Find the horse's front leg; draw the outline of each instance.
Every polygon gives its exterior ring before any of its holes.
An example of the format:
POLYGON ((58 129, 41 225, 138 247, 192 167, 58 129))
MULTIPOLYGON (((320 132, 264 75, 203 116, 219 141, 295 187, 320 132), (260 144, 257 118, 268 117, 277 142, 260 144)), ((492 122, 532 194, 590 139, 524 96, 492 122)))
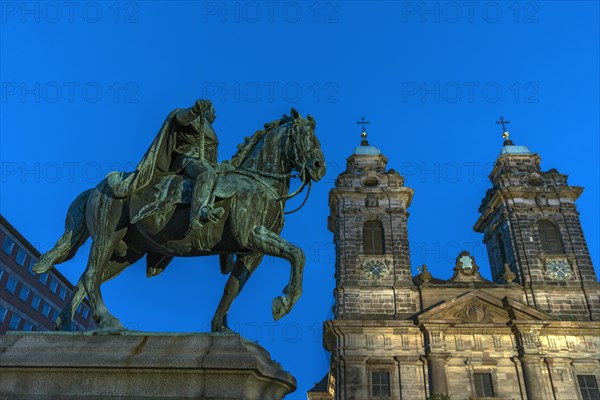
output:
POLYGON ((224 332, 231 331, 227 325, 227 314, 234 299, 239 295, 248 279, 258 266, 263 258, 263 254, 252 254, 238 258, 235 262, 228 280, 225 287, 223 295, 212 321, 212 332, 224 332))
POLYGON ((258 226, 254 230, 250 238, 250 247, 259 252, 288 260, 291 265, 291 270, 289 282, 283 291, 285 295, 276 297, 272 303, 272 311, 273 317, 276 321, 290 312, 294 305, 302 294, 302 287, 303 271, 305 263, 305 256, 303 251, 298 247, 288 242, 279 235, 269 230, 262 226, 258 226))

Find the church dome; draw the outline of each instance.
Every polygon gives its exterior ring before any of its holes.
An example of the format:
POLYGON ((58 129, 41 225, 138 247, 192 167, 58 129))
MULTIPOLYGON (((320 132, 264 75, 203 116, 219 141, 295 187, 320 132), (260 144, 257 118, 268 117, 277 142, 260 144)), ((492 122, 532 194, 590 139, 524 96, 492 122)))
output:
POLYGON ((362 124, 363 126, 361 136, 362 140, 361 141, 361 145, 355 148, 353 155, 381 155, 381 152, 378 147, 370 145, 367 139, 368 135, 364 126, 365 124, 369 124, 371 122, 363 120, 365 119, 362 116, 361 121, 357 122, 357 124, 362 124))
POLYGON ((532 154, 528 147, 520 145, 514 145, 512 141, 510 140, 506 140, 501 150, 500 155, 501 156, 509 154, 512 155, 528 155, 532 154))
POLYGON ((378 155, 382 154, 378 147, 370 145, 367 143, 365 144, 361 144, 360 146, 356 147, 353 153, 355 155, 378 155))

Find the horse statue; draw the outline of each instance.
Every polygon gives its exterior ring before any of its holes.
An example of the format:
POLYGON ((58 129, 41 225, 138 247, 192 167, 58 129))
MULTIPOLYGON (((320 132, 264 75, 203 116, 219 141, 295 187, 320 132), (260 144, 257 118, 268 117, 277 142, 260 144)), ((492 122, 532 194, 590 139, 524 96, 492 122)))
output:
POLYGON ((324 176, 325 164, 319 141, 314 132, 316 124, 312 117, 303 118, 292 108, 291 114, 267 124, 238 146, 238 151, 228 163, 229 168, 218 168, 218 176, 213 194, 216 207, 223 207, 224 213, 218 222, 205 224, 199 227, 190 225, 191 201, 193 182, 182 174, 157 177, 137 194, 122 199, 114 195, 105 179, 94 188, 82 192, 70 205, 65 222, 65 231, 54 247, 43 255, 33 268, 36 273, 46 272, 56 265, 71 259, 88 238, 93 238, 87 265, 65 307, 56 320, 57 329, 70 330, 75 311, 87 294, 93 315, 101 332, 119 332, 125 330, 124 325, 106 307, 100 289, 102 283, 114 277, 145 255, 148 267, 159 272, 176 256, 191 257, 195 256, 220 255, 222 273, 231 273, 211 324, 212 332, 229 331, 226 318, 231 305, 266 254, 285 259, 291 264, 290 278, 281 295, 272 300, 272 316, 277 320, 289 313, 301 295, 305 255, 300 248, 288 242, 280 236, 284 222, 284 209, 286 201, 324 176), (134 214, 149 204, 159 202, 155 212, 140 219, 132 219, 134 214), (290 179, 297 176, 302 182, 300 188, 290 195, 290 179))

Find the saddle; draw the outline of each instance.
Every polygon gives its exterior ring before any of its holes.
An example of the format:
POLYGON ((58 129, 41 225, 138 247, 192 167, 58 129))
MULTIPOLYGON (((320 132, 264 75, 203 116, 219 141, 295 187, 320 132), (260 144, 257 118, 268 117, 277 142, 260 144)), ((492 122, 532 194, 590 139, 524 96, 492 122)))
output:
MULTIPOLYGON (((144 188, 133 194, 129 199, 130 219, 131 224, 178 205, 190 205, 194 181, 183 175, 169 175, 156 178, 144 188)), ((173 258, 172 256, 166 256, 161 254, 149 252, 146 258, 147 267, 146 276, 151 277, 158 275, 164 271, 173 258)), ((222 182, 219 176, 212 194, 215 198, 224 199, 228 198, 234 195, 236 189, 224 182, 222 182)), ((234 263, 231 255, 220 255, 221 267, 221 271, 224 275, 232 271, 234 263)))
MULTIPOLYGON (((138 191, 131 196, 129 200, 130 216, 130 223, 134 224, 139 221, 166 209, 179 205, 189 205, 191 202, 192 193, 195 181, 183 175, 180 174, 176 175, 169 175, 156 178, 144 188, 138 191)), ((233 196, 235 192, 235 188, 227 184, 220 184, 221 175, 217 179, 213 194, 215 198, 225 199, 233 196)))
POLYGON ((134 193, 131 197, 129 202, 130 214, 130 223, 133 224, 160 211, 175 205, 184 204, 190 204, 191 194, 193 186, 193 182, 182 175, 170 175, 155 179, 143 189, 134 193))

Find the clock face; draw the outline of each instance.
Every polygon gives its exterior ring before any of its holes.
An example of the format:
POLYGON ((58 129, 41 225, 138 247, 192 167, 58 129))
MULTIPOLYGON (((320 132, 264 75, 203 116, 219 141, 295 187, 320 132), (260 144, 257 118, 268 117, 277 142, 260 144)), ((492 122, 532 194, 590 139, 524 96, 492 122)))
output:
POLYGON ((567 261, 563 260, 552 260, 547 263, 546 267, 548 276, 556 280, 567 280, 573 277, 573 273, 570 266, 567 261))
POLYGON ((370 261, 365 264, 365 271, 370 279, 379 279, 383 277, 387 269, 387 267, 383 262, 379 261, 370 261))

